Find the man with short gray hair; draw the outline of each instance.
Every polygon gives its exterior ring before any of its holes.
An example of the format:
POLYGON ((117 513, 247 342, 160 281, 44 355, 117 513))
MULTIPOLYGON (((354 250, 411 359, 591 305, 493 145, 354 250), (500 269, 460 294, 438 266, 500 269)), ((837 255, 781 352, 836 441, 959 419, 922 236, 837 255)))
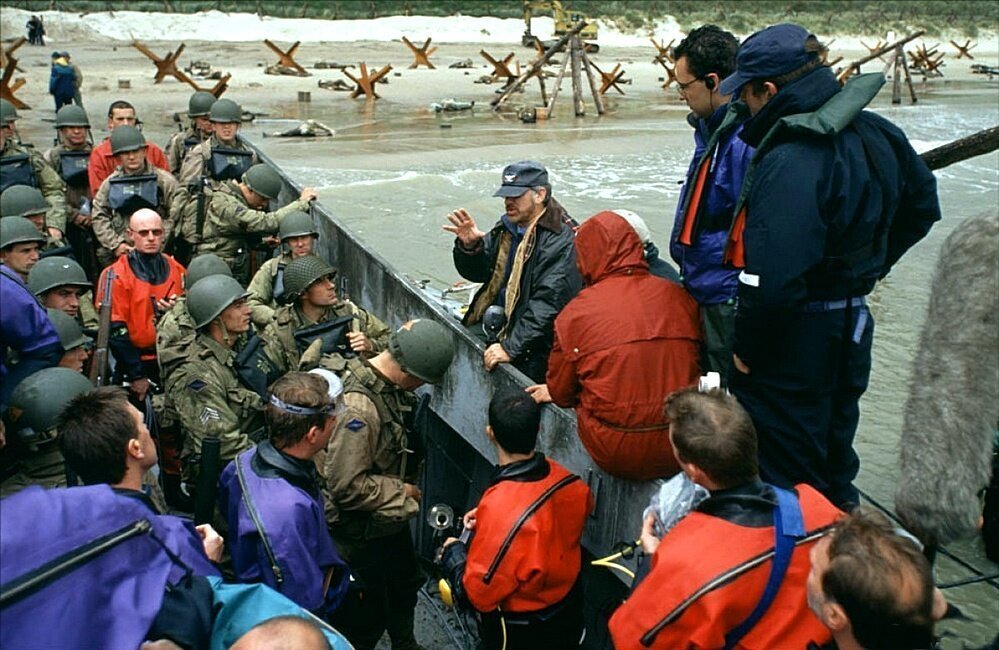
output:
POLYGON ((478 228, 474 219, 463 207, 448 214, 449 224, 442 229, 455 235, 453 258, 457 271, 467 280, 484 283, 473 298, 462 322, 466 327, 482 322, 489 307, 498 307, 505 314, 505 323, 496 334, 498 341, 489 344, 484 353, 484 365, 489 372, 500 363, 510 363, 536 382, 543 382, 553 338, 552 324, 557 314, 581 288, 582 282, 576 267, 573 243, 575 230, 578 225, 553 197, 547 169, 539 163, 528 160, 509 165, 503 170, 501 187, 493 194, 504 199, 505 212, 495 226, 487 233, 478 228))

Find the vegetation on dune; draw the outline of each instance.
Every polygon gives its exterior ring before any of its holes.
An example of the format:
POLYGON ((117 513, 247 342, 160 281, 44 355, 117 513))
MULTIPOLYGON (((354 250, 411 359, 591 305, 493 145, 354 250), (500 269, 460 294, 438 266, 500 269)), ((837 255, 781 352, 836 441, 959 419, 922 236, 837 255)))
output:
MULTIPOLYGON (((798 22, 821 34, 851 33, 882 34, 889 30, 904 32, 911 28, 924 28, 931 37, 946 32, 958 32, 974 38, 981 30, 999 30, 999 3, 989 0, 731 0, 564 0, 567 7, 593 17, 600 17, 626 30, 642 30, 666 15, 673 15, 684 29, 710 22, 740 33, 747 33, 765 25, 785 21, 798 22)), ((191 13, 206 10, 229 12, 253 12, 263 15, 294 18, 352 19, 402 15, 448 16, 456 14, 513 18, 522 16, 521 0, 115 0, 5 0, 4 5, 33 11, 56 10, 78 13, 115 10, 156 11, 191 13)))

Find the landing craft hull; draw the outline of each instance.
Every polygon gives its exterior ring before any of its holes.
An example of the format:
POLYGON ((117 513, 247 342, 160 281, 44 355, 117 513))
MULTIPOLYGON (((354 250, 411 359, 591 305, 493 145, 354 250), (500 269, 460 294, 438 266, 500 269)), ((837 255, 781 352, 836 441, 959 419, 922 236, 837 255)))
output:
MULTIPOLYGON (((456 343, 455 359, 443 382, 432 391, 430 424, 427 433, 428 456, 424 480, 422 505, 426 508, 435 503, 447 502, 460 514, 475 504, 485 487, 495 456, 485 437, 488 403, 495 390, 528 386, 528 378, 506 364, 492 373, 485 373, 482 363, 484 344, 402 274, 349 230, 323 206, 315 205, 320 253, 328 258, 349 281, 350 298, 394 327, 411 318, 430 318, 442 323, 453 332, 456 343)), ((606 474, 595 465, 578 439, 574 412, 556 407, 547 407, 542 420, 540 450, 583 478, 592 490, 597 504, 583 535, 583 544, 594 557, 608 556, 621 541, 638 539, 642 512, 655 488, 654 482, 622 481, 606 474)), ((301 187, 258 149, 260 158, 278 170, 284 185, 278 203, 285 204, 299 195, 301 187)), ((424 557, 433 557, 432 532, 421 517, 415 531, 419 550, 424 557)))

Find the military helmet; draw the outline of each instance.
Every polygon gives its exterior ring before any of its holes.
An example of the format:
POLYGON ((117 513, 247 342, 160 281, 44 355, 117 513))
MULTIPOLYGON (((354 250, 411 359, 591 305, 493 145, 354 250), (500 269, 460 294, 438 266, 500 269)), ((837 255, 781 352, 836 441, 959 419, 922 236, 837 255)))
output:
POLYGON ((225 261, 213 253, 204 253, 193 258, 188 266, 184 281, 184 286, 188 288, 192 287, 200 279, 213 275, 223 275, 232 277, 232 271, 225 261))
POLYGON ((318 237, 318 233, 313 224, 312 217, 307 213, 300 211, 292 211, 285 216, 280 222, 278 234, 279 238, 282 242, 288 238, 307 235, 318 237))
POLYGON ((10 406, 23 412, 17 422, 17 428, 29 427, 38 433, 43 433, 55 427, 58 419, 69 402, 77 396, 89 393, 94 388, 84 375, 64 367, 50 367, 38 371, 28 376, 17 385, 10 398, 10 406))
POLYGON ((303 294, 313 283, 322 278, 337 274, 335 269, 324 260, 314 255, 307 255, 291 261, 284 269, 284 288, 287 299, 294 300, 303 294))
POLYGON ((90 128, 90 124, 85 110, 80 106, 73 104, 68 104, 59 109, 56 115, 55 128, 75 126, 80 126, 90 128))
POLYGON ((236 279, 225 275, 212 275, 203 278, 194 283, 188 291, 186 300, 188 310, 197 330, 206 326, 218 317, 222 312, 236 301, 249 295, 236 279))
POLYGON ((243 175, 242 180, 251 190, 263 197, 272 200, 277 198, 282 187, 282 182, 280 176, 269 166, 263 163, 257 163, 250 167, 243 175))
POLYGON ((217 101, 216 97, 209 92, 205 91, 198 91, 190 95, 188 113, 189 117, 202 117, 209 114, 213 105, 217 101))
POLYGON ((30 221, 22 217, 4 217, 0 219, 0 250, 17 243, 36 242, 41 244, 45 244, 45 239, 36 226, 30 221))
POLYGON ((440 381, 451 364, 454 354, 454 344, 451 336, 444 326, 434 321, 423 319, 417 319, 404 324, 389 339, 388 349, 403 371, 433 385, 440 381))
POLYGON ((12 103, 5 99, 0 99, 0 124, 5 125, 9 122, 20 119, 15 106, 12 103))
POLYGON ((84 334, 81 326, 75 318, 58 309, 48 308, 46 311, 51 322, 58 335, 62 348, 66 351, 70 351, 93 340, 84 334))
POLYGON ((217 99, 211 106, 209 113, 209 118, 211 122, 224 123, 242 123, 242 108, 235 102, 228 99, 217 99))
POLYGON ((136 127, 129 125, 119 125, 111 132, 110 141, 112 155, 137 150, 146 146, 146 141, 144 136, 136 127))
POLYGON ((27 217, 46 213, 51 206, 39 189, 26 185, 12 185, 0 195, 0 217, 27 217))
POLYGON ((34 295, 39 296, 52 289, 62 286, 73 286, 85 288, 90 288, 91 284, 88 280, 84 270, 77 262, 70 258, 61 256, 53 256, 41 259, 30 269, 28 277, 28 287, 34 295))

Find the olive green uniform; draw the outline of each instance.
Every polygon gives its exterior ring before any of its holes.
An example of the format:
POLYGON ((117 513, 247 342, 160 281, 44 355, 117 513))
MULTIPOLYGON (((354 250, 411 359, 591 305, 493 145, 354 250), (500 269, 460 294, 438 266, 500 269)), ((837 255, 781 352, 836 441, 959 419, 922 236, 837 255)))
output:
MULTIPOLYGON (((282 371, 307 370, 312 368, 299 368, 302 355, 294 336, 297 330, 316 324, 308 319, 295 305, 287 305, 277 310, 272 321, 265 329, 266 353, 282 371)), ((328 307, 318 322, 327 322, 345 316, 354 316, 350 331, 363 333, 372 343, 374 350, 367 356, 373 356, 386 348, 391 332, 385 323, 348 300, 339 300, 336 305, 328 307)))
POLYGON ((55 440, 56 430, 51 430, 43 435, 45 442, 18 450, 14 467, 15 473, 0 484, 0 499, 9 496, 32 485, 38 485, 44 488, 63 487, 67 486, 64 459, 55 440))
POLYGON ((200 129, 195 128, 193 122, 186 130, 175 134, 171 137, 164 151, 168 162, 171 173, 179 177, 183 163, 187 155, 194 147, 189 150, 186 146, 186 141, 197 139, 199 143, 206 141, 210 136, 206 137, 200 129))
MULTIPOLYGON (((79 212, 79 208, 83 200, 89 198, 89 186, 85 184, 79 187, 75 187, 64 183, 65 187, 65 196, 67 207, 67 215, 70 221, 79 212)), ((68 151, 71 149, 60 143, 46 150, 42 157, 57 173, 61 166, 61 155, 63 151, 68 151)), ((92 151, 92 146, 89 142, 82 147, 73 151, 92 151)))
POLYGON ((416 464, 409 459, 405 419, 415 406, 417 397, 392 383, 366 361, 352 359, 347 361, 343 376, 346 411, 339 419, 326 451, 319 454, 315 460, 324 478, 326 513, 336 547, 364 588, 363 606, 344 609, 342 615, 334 618, 334 623, 358 649, 373 648, 384 630, 388 629, 394 649, 418 647, 412 633, 417 593, 423 580, 408 528, 408 521, 419 514, 419 503, 405 493, 404 482, 415 482, 416 464))
POLYGON ((155 210, 162 217, 165 239, 169 240, 171 229, 170 208, 173 196, 177 188, 177 181, 171 174, 145 161, 143 168, 133 173, 127 173, 119 166, 101 185, 93 201, 93 230, 102 248, 99 252, 102 263, 109 264, 114 262, 114 250, 121 244, 126 242, 125 233, 130 215, 124 215, 112 210, 108 204, 111 180, 128 176, 137 176, 154 174, 159 191, 159 203, 155 210))
POLYGON ((289 253, 283 253, 278 257, 269 259, 263 263, 254 275, 246 290, 249 292, 248 303, 251 309, 251 319, 255 326, 262 330, 273 320, 275 313, 279 306, 275 298, 274 289, 277 275, 280 268, 287 265, 293 259, 289 253))
POLYGON ((293 211, 308 209, 308 201, 296 200, 274 212, 267 212, 250 208, 244 198, 237 181, 230 180, 222 182, 217 189, 205 188, 205 213, 201 238, 197 236, 196 227, 197 200, 193 199, 185 203, 182 208, 174 211, 175 222, 182 224, 184 238, 194 246, 194 256, 206 253, 214 253, 224 260, 231 269, 235 278, 245 286, 249 280, 249 235, 264 235, 276 233, 282 218, 293 211))
POLYGON ((263 404, 259 396, 240 382, 234 366, 237 351, 226 348, 206 334, 201 333, 196 336, 188 359, 171 372, 166 380, 166 392, 178 412, 184 434, 184 441, 181 456, 183 480, 189 485, 196 484, 203 440, 210 435, 219 438, 222 466, 235 458, 238 453, 253 446, 251 436, 262 432, 263 423, 261 411, 263 404))
POLYGON ((18 143, 8 136, 0 153, 0 157, 4 157, 16 155, 28 155, 35 177, 38 188, 51 206, 46 215, 46 226, 66 232, 67 208, 65 197, 65 184, 59 175, 45 160, 42 155, 32 148, 18 143))
MULTIPOLYGON (((252 152, 252 160, 254 164, 259 162, 257 155, 241 141, 237 134, 236 140, 233 144, 227 145, 220 142, 213 134, 210 138, 191 148, 185 157, 178 176, 179 182, 185 186, 192 186, 197 184, 201 178, 208 178, 208 161, 210 160, 212 149, 217 148, 237 149, 252 152)), ((212 181, 212 186, 217 186, 218 182, 212 181)))
POLYGON ((195 324, 188 311, 186 301, 186 296, 179 296, 172 308, 162 315, 156 326, 156 339, 157 359, 159 366, 161 379, 166 382, 170 374, 184 361, 190 357, 196 336, 195 324))

